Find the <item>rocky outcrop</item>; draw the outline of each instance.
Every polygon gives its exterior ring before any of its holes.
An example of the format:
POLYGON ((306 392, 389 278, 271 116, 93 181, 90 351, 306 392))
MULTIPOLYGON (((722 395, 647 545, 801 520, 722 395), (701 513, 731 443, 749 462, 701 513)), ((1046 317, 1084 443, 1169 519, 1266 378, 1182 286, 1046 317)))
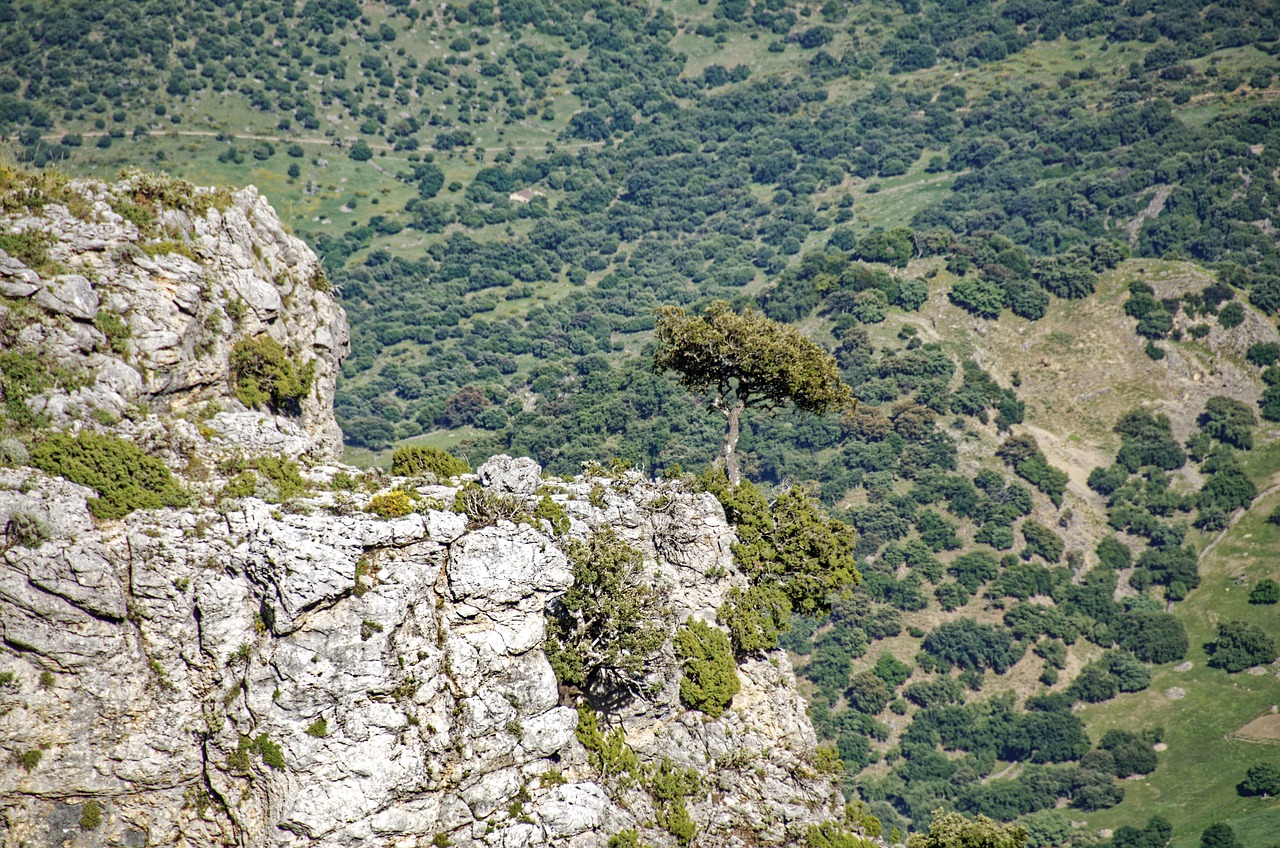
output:
MULTIPOLYGON (((19 511, 46 524, 45 538, 10 543, 0 570, 0 671, 0 747, 17 755, 40 750, 39 763, 0 767, 0 808, 11 844, 303 845, 431 844, 441 834, 453 845, 606 845, 610 835, 634 827, 655 847, 677 843, 657 822, 656 801, 632 775, 605 774, 576 736, 579 714, 559 688, 544 651, 546 607, 573 582, 563 542, 606 525, 644 553, 645 567, 671 610, 671 622, 713 619, 729 587, 744 582, 730 555, 732 532, 715 498, 633 476, 541 483, 540 493, 509 494, 510 470, 537 470, 500 459, 480 471, 494 495, 519 498, 530 512, 544 496, 570 517, 566 537, 555 535, 549 522, 481 524, 447 508, 456 492, 449 486, 417 485, 418 511, 388 521, 359 510, 370 495, 328 490, 336 468, 315 468, 316 490, 282 509, 252 498, 225 502, 220 510, 156 511, 96 527, 84 504, 87 491, 23 469, 0 474, 0 525, 19 511), (90 800, 100 807, 104 823, 82 831, 79 818, 90 800)), ((796 838, 805 825, 835 816, 839 799, 831 783, 811 768, 815 738, 784 653, 740 663, 741 691, 717 721, 680 704, 680 668, 668 640, 638 696, 603 713, 605 726, 620 727, 640 763, 696 769, 702 780, 686 803, 696 827, 695 846, 774 844, 796 838)))
POLYGON ((27 250, 23 258, 0 251, 0 346, 10 353, 33 353, 53 375, 72 374, 75 378, 45 380, 26 401, 31 410, 62 429, 106 429, 166 448, 173 461, 197 439, 244 450, 337 459, 342 437, 331 410, 338 364, 350 345, 344 313, 334 300, 316 256, 299 240, 289 235, 265 199, 251 187, 232 193, 198 188, 168 177, 134 173, 113 184, 77 180, 58 187, 16 188, 25 198, 1 205, 0 234, 19 238, 27 250), (314 363, 314 384, 296 408, 279 415, 266 408, 248 410, 236 397, 229 366, 231 349, 240 340, 271 338, 300 364, 314 363), (175 414, 199 419, 197 427, 172 427, 175 414))
POLYGON ((793 844, 807 825, 838 816, 840 798, 832 782, 814 769, 815 738, 784 652, 739 661, 740 690, 718 719, 682 704, 674 634, 690 618, 713 624, 729 589, 746 585, 731 556, 733 533, 717 500, 678 483, 602 472, 572 480, 545 480, 532 460, 496 457, 464 481, 392 479, 331 464, 341 443, 330 402, 348 331, 313 254, 288 235, 257 192, 219 193, 136 173, 118 184, 31 182, 23 196, 0 205, 0 236, 0 333, 5 409, 56 429, 109 431, 164 459, 182 482, 190 508, 137 511, 103 522, 88 510, 94 491, 26 466, 37 429, 0 442, 0 846, 309 845, 602 846, 628 828, 654 847, 793 844), (546 652, 547 612, 575 581, 568 550, 606 528, 642 554, 642 577, 657 593, 662 640, 629 694, 594 692, 593 700, 559 685, 546 652), (314 370, 314 380, 290 410, 249 409, 238 399, 229 358, 237 341, 269 339, 300 372, 314 370), (300 461, 304 482, 286 473, 278 455, 300 461))

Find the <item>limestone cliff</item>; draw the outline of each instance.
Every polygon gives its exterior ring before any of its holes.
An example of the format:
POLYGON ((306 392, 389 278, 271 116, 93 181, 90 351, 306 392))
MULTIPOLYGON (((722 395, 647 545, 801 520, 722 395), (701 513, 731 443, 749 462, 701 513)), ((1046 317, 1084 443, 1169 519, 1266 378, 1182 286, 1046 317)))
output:
POLYGON ((234 193, 201 188, 167 177, 132 172, 114 184, 80 181, 65 184, 0 172, 0 346, 10 352, 36 352, 48 370, 73 375, 36 388, 26 405, 61 428, 109 429, 176 454, 191 450, 196 429, 175 424, 177 414, 205 413, 206 439, 241 448, 335 460, 341 448, 341 435, 331 411, 338 365, 350 345, 345 315, 332 296, 317 258, 301 241, 287 234, 268 202, 251 187, 234 193), (229 356, 237 341, 270 338, 288 355, 314 369, 314 387, 289 415, 274 414, 267 408, 248 410, 236 397, 229 356))
POLYGON ((75 196, 4 217, 0 230, 49 234, 43 270, 0 255, 6 351, 37 349, 80 379, 32 393, 27 404, 55 429, 110 429, 164 458, 184 481, 192 507, 138 511, 118 521, 99 521, 86 507, 93 491, 26 466, 11 450, 0 483, 0 845, 307 845, 605 846, 620 831, 635 828, 646 845, 675 846, 670 798, 651 776, 692 768, 699 778, 680 790, 694 830, 686 845, 794 844, 807 825, 838 816, 839 793, 814 767, 815 737, 783 652, 739 662, 741 689, 719 719, 684 706, 672 635, 690 617, 712 623, 729 587, 745 584, 730 551, 733 533, 717 500, 678 483, 597 471, 572 480, 543 480, 534 462, 498 457, 480 469, 478 485, 503 508, 485 517, 454 510, 462 480, 388 478, 328 464, 339 442, 329 406, 347 331, 341 312, 321 284, 314 255, 284 232, 264 201, 250 189, 204 204, 198 191, 170 204, 133 183, 72 185, 75 196), (644 570, 663 602, 665 640, 636 695, 599 712, 616 748, 608 758, 584 746, 575 694, 558 686, 544 648, 546 610, 573 582, 565 546, 606 526, 643 554, 644 570), (246 409, 235 396, 227 361, 236 340, 269 335, 296 361, 316 361, 313 391, 291 415, 246 409), (234 487, 247 458, 268 452, 301 458, 304 479, 291 491, 234 487), (392 491, 410 503, 408 514, 385 519, 367 509, 392 491), (159 225, 183 253, 143 250, 159 225), (125 317, 132 332, 108 339, 103 309, 125 317), (150 219, 129 207, 146 202, 150 219))

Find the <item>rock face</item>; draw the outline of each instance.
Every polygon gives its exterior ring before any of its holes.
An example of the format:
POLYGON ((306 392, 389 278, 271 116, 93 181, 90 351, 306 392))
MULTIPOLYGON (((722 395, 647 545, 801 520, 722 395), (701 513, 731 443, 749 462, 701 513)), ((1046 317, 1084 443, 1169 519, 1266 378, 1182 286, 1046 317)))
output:
POLYGON ((61 188, 46 202, 0 215, 0 234, 19 235, 41 244, 39 273, 0 248, 0 323, 0 346, 11 352, 39 354, 48 369, 73 371, 78 377, 71 386, 57 380, 28 399, 27 406, 61 428, 107 429, 142 440, 167 441, 171 453, 180 453, 197 428, 174 426, 172 414, 200 415, 207 439, 245 449, 333 460, 341 450, 341 435, 331 411, 338 363, 350 347, 345 315, 332 297, 317 258, 301 241, 287 234, 268 202, 251 187, 234 193, 198 189, 175 179, 138 173, 113 184, 77 180, 61 188), (290 415, 247 409, 236 398, 229 366, 232 347, 241 340, 270 337, 300 364, 314 363, 313 388, 290 415))
POLYGON ((10 230, 47 232, 53 274, 0 254, 0 329, 12 331, 3 354, 34 350, 79 379, 33 393, 27 404, 57 428, 109 430, 164 458, 182 477, 193 507, 135 512, 118 521, 97 521, 86 507, 91 490, 24 465, 25 446, 0 441, 0 552, 0 845, 367 846, 607 846, 610 836, 631 828, 654 847, 794 844, 807 826, 839 815, 835 785, 814 770, 815 738, 784 652, 739 662, 740 691, 718 720, 682 705, 674 629, 691 618, 713 623, 729 588, 746 585, 732 558, 733 531, 713 496, 627 474, 544 481, 536 463, 497 456, 466 481, 404 480, 326 464, 341 443, 330 409, 335 371, 348 342, 345 319, 318 279, 319 266, 251 189, 217 202, 157 200, 147 177, 115 185, 72 184, 81 201, 1 223, 10 230), (575 580, 566 549, 606 528, 643 554, 643 571, 662 601, 665 638, 634 694, 580 709, 580 697, 558 685, 546 652, 546 612, 575 580), (227 356, 235 340, 266 335, 298 362, 316 362, 314 389, 292 416, 243 408, 232 390, 227 356), (281 503, 278 489, 232 492, 221 458, 270 453, 299 459, 310 489, 281 503), (166 234, 196 257, 142 250, 134 205, 148 199, 166 234), (410 498, 408 513, 385 519, 369 511, 390 499, 410 498), (658 783, 671 774, 685 776, 677 800, 658 783), (132 331, 123 339, 103 311, 122 317, 132 331), (610 742, 607 752, 589 731, 591 715, 610 742))
MULTIPOLYGON (((677 844, 655 821, 654 799, 629 779, 605 775, 575 735, 580 716, 561 694, 544 651, 546 607, 574 578, 551 524, 477 523, 439 506, 454 499, 452 487, 420 485, 421 511, 387 521, 354 509, 365 497, 320 490, 280 511, 254 498, 224 502, 222 510, 153 511, 95 527, 81 487, 13 468, 0 474, 0 523, 21 512, 46 522, 48 541, 8 547, 0 571, 0 670, 13 675, 0 690, 0 748, 17 753, 42 751, 38 764, 0 768, 0 806, 12 844, 55 845, 71 835, 77 844, 304 845, 428 844, 441 833, 454 845, 602 845, 622 828, 639 828, 652 845, 677 844), (89 800, 97 801, 105 818, 98 830, 81 832, 78 822, 89 800)), ((740 663, 741 691, 718 721, 680 705, 679 669, 668 640, 640 696, 605 713, 604 724, 620 728, 641 763, 694 768, 703 779, 687 802, 701 845, 768 844, 795 838, 804 826, 836 815, 837 793, 810 765, 816 741, 784 653, 740 663)), ((548 497, 570 516, 569 538, 607 526, 640 550, 676 621, 713 618, 729 587, 743 583, 729 552, 733 535, 715 498, 636 478, 580 479, 551 485, 548 497)))

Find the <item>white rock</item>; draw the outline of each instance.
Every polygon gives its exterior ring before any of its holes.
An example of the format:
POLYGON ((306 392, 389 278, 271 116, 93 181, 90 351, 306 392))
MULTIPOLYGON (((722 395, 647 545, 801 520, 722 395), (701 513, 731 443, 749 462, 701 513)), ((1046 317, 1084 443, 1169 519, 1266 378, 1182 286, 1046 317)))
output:
POLYGON ((527 458, 513 458, 504 454, 500 454, 491 458, 478 469, 477 474, 482 485, 500 492, 522 495, 532 495, 537 491, 541 483, 541 467, 534 460, 527 458))
POLYGON ((45 283, 33 298, 36 303, 52 312, 63 314, 84 321, 91 321, 97 313, 99 304, 98 296, 87 279, 83 276, 70 274, 45 283))

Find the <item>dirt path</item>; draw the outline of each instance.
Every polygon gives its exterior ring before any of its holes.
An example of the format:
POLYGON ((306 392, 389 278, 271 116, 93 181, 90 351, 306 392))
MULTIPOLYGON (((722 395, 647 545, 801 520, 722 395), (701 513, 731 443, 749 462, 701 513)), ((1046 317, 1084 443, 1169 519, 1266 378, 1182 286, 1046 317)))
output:
MULTIPOLYGON (((1197 562, 1201 562, 1215 549, 1225 536, 1249 510, 1242 509, 1235 512, 1227 525, 1210 544, 1205 547, 1199 556, 1197 562)), ((1280 490, 1280 483, 1274 483, 1256 495, 1255 502, 1280 490)))

